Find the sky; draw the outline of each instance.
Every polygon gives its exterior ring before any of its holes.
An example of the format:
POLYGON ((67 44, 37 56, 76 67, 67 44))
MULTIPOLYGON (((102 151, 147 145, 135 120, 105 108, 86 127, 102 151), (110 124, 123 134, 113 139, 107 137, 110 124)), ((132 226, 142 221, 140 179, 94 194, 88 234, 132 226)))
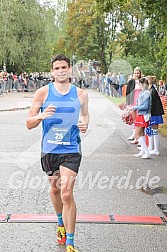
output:
MULTIPOLYGON (((52 6, 56 5, 57 1, 58 0, 49 0, 49 1, 52 6)), ((42 4, 47 1, 45 0, 40 0, 38 1, 42 4)))
MULTIPOLYGON (((45 2, 50 2, 50 3, 52 6, 56 6, 59 0, 37 0, 42 4, 45 2)), ((62 1, 65 3, 67 3, 67 0, 62 1)))

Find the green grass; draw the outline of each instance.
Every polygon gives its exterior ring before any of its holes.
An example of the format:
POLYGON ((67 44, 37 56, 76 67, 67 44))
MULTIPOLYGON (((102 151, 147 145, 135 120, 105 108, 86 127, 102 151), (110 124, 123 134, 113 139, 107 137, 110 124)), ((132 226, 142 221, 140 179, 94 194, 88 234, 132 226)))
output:
POLYGON ((109 97, 110 100, 117 105, 119 105, 123 103, 126 103, 126 98, 124 97, 117 98, 115 97, 109 97))
POLYGON ((126 103, 126 98, 124 97, 116 98, 118 97, 113 97, 105 95, 106 99, 107 98, 115 104, 119 106, 121 104, 126 103))

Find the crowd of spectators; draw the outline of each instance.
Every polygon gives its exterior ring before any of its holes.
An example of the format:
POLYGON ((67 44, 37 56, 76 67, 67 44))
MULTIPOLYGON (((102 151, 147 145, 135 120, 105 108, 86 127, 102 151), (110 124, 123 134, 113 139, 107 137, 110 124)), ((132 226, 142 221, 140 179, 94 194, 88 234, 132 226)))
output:
POLYGON ((0 94, 8 93, 13 92, 27 92, 34 91, 43 86, 48 84, 49 83, 51 79, 51 75, 48 73, 41 73, 34 72, 36 73, 30 73, 24 72, 20 74, 14 73, 9 73, 2 70, 0 72, 0 94))
MULTIPOLYGON (((133 79, 133 75, 129 75, 127 79, 125 78, 123 73, 121 72, 119 72, 119 74, 109 72, 105 74, 99 74, 98 87, 99 92, 101 92, 109 96, 116 97, 121 97, 123 96, 123 92, 122 92, 124 85, 126 89, 126 86, 130 79, 133 79)), ((154 86, 158 92, 160 96, 164 96, 163 95, 167 96, 167 83, 166 83, 162 80, 157 81, 159 82, 154 83, 154 86)))
MULTIPOLYGON (((72 76, 70 77, 71 83, 80 87, 81 88, 87 88, 89 87, 94 88, 98 88, 98 91, 109 96, 116 97, 123 97, 123 87, 127 88, 126 87, 129 80, 133 78, 133 75, 129 75, 126 79, 123 72, 119 72, 118 74, 109 72, 105 74, 100 73, 97 68, 98 64, 95 60, 88 62, 89 73, 82 72, 82 66, 79 68, 80 72, 80 77, 72 76)), ((34 91, 47 84, 52 80, 51 74, 44 72, 37 72, 31 73, 23 72, 20 74, 14 73, 10 73, 0 70, 0 95, 4 93, 13 92, 27 92, 34 91)), ((158 92, 160 96, 167 95, 167 84, 163 80, 159 80, 159 82, 154 84, 154 85, 158 92)))

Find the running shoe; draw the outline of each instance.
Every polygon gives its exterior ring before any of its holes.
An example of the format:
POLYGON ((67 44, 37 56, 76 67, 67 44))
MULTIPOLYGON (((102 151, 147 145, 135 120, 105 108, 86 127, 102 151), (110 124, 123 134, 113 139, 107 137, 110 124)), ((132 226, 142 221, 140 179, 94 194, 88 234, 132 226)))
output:
POLYGON ((65 245, 66 241, 66 234, 65 227, 63 226, 58 226, 56 233, 57 237, 57 240, 60 245, 65 245))
POLYGON ((78 250, 74 249, 74 247, 70 245, 69 244, 66 248, 66 252, 78 252, 78 250))

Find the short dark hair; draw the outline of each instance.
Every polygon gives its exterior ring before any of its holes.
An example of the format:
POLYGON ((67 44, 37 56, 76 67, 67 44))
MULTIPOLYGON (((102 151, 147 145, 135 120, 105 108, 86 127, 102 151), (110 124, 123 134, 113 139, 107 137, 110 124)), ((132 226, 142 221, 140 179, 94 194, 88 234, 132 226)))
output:
POLYGON ((51 65, 53 69, 53 63, 56 61, 62 61, 63 60, 67 62, 69 67, 70 67, 70 60, 66 55, 62 54, 56 54, 56 55, 52 57, 51 61, 51 65))

